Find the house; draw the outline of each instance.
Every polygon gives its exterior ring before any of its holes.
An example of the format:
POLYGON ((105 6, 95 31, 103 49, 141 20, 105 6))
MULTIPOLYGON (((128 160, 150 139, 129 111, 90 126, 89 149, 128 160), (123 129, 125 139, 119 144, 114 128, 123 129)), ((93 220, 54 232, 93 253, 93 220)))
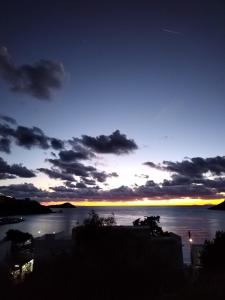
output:
POLYGON ((33 271, 34 260, 33 253, 33 248, 32 239, 29 239, 23 242, 8 241, 4 241, 4 240, 0 242, 0 266, 2 273, 10 275, 16 281, 14 282, 19 282, 24 280, 25 276, 33 271))
POLYGON ((183 263, 182 244, 181 237, 173 233, 153 237, 150 234, 148 226, 115 226, 109 227, 105 226, 95 229, 85 228, 85 226, 79 226, 74 228, 72 234, 73 248, 77 255, 83 257, 86 264, 98 266, 102 263, 103 265, 107 262, 108 265, 117 266, 134 270, 142 270, 146 268, 160 268, 166 270, 181 270, 183 267, 183 263))

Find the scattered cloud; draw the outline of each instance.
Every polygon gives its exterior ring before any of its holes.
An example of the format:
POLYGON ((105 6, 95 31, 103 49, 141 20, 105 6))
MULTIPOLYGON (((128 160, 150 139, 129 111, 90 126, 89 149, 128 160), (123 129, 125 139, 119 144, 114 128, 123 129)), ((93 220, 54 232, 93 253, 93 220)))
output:
POLYGON ((22 184, 13 184, 6 186, 0 186, 0 193, 10 196, 18 198, 25 198, 44 199, 44 197, 48 197, 49 193, 46 191, 44 191, 34 186, 33 184, 29 183, 24 183, 22 184))
POLYGON ((2 119, 4 121, 13 125, 16 125, 17 123, 15 119, 11 117, 4 115, 0 115, 0 119, 2 119))
POLYGON ((37 170, 49 176, 50 178, 57 179, 65 180, 69 182, 74 181, 74 177, 73 176, 69 174, 63 173, 57 170, 44 168, 41 168, 37 169, 37 170))
POLYGON ((27 178, 31 178, 36 176, 34 172, 33 171, 28 169, 20 164, 14 164, 10 165, 0 157, 0 179, 12 179, 18 177, 27 178))
POLYGON ((89 159, 89 152, 84 149, 81 150, 83 151, 66 150, 60 151, 59 154, 60 159, 65 162, 71 162, 77 160, 85 160, 89 159))
POLYGON ((56 138, 48 137, 40 128, 36 127, 28 128, 30 127, 20 126, 12 127, 7 124, 0 122, 0 152, 10 153, 11 149, 12 141, 19 146, 29 149, 36 147, 42 149, 47 149, 51 148, 55 150, 62 150, 64 147, 64 141, 56 138))
POLYGON ((10 151, 11 141, 7 138, 0 138, 0 152, 4 152, 8 154, 10 153, 10 151))
POLYGON ((16 66, 12 60, 10 56, 6 47, 0 47, 0 74, 4 81, 7 82, 12 92, 18 92, 31 95, 36 98, 42 100, 48 100, 51 98, 51 94, 53 90, 61 88, 64 78, 64 69, 62 63, 43 59, 33 64, 25 64, 20 66, 16 66))
POLYGON ((214 175, 218 175, 225 174, 225 156, 218 156, 216 157, 206 158, 196 157, 188 159, 186 159, 180 162, 165 161, 164 160, 162 164, 156 164, 152 162, 145 162, 144 165, 160 170, 178 174, 189 177, 194 178, 202 178, 205 173, 210 172, 214 175))
POLYGON ((114 131, 112 134, 107 136, 105 135, 101 135, 96 137, 92 137, 87 135, 83 135, 81 139, 79 139, 79 142, 85 146, 91 149, 96 153, 117 154, 117 155, 126 154, 130 153, 138 148, 138 147, 134 140, 132 139, 128 139, 126 135, 125 134, 121 134, 119 130, 114 131))

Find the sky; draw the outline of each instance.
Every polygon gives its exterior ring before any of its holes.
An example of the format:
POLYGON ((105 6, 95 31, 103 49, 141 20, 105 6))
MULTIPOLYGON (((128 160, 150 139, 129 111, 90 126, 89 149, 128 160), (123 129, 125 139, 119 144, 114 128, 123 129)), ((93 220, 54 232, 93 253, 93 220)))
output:
POLYGON ((0 193, 20 198, 29 197, 45 203, 69 201, 82 205, 155 205, 200 204, 219 203, 225 192, 225 140, 224 136, 225 122, 225 6, 224 1, 179 0, 161 1, 116 1, 84 1, 47 1, 9 0, 1 5, 0 22, 0 193))

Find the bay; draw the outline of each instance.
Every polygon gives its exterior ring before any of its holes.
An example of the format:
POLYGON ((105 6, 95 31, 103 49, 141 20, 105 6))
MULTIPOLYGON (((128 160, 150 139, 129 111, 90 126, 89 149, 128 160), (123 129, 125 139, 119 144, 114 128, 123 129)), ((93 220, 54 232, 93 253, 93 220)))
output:
POLYGON ((131 225, 134 220, 145 216, 156 215, 160 215, 160 224, 164 231, 174 232, 182 237, 184 262, 189 263, 190 261, 190 248, 188 240, 188 231, 191 231, 193 243, 201 244, 207 239, 213 239, 217 230, 225 230, 225 211, 221 211, 209 210, 207 206, 178 206, 174 207, 158 206, 148 206, 146 207, 82 207, 63 209, 63 213, 58 213, 42 215, 36 215, 22 216, 26 219, 24 222, 16 224, 4 225, 0 227, 0 240, 3 238, 7 230, 12 229, 18 229, 30 233, 35 237, 37 237, 47 233, 62 232, 64 236, 71 236, 72 228, 78 224, 76 223, 82 224, 87 215, 93 208, 99 215, 106 216, 114 212, 117 225, 131 225))

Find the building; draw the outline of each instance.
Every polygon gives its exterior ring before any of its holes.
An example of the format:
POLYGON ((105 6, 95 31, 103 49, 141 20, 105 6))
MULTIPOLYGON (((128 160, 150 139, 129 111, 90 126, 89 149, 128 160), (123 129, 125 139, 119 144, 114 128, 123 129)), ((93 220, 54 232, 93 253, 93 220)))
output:
POLYGON ((149 268, 169 270, 181 270, 183 267, 183 263, 182 244, 181 237, 173 233, 152 237, 147 226, 123 226, 101 227, 94 229, 89 229, 84 226, 79 226, 73 229, 72 236, 75 252, 83 257, 85 262, 97 266, 106 262, 112 265, 121 265, 125 268, 129 268, 135 270, 149 268))
POLYGON ((0 267, 2 272, 11 276, 17 282, 23 281, 26 276, 33 271, 34 260, 33 249, 33 243, 31 238, 23 242, 3 241, 0 242, 0 267))
POLYGON ((192 244, 191 247, 191 263, 193 268, 201 268, 202 264, 201 263, 201 254, 203 250, 203 245, 201 244, 192 244))
POLYGON ((35 265, 37 266, 41 263, 45 262, 46 261, 50 261, 55 258, 61 255, 67 254, 71 254, 71 250, 72 246, 71 236, 69 237, 64 235, 64 232, 58 232, 60 233, 56 233, 46 234, 40 237, 34 239, 34 251, 35 265))

